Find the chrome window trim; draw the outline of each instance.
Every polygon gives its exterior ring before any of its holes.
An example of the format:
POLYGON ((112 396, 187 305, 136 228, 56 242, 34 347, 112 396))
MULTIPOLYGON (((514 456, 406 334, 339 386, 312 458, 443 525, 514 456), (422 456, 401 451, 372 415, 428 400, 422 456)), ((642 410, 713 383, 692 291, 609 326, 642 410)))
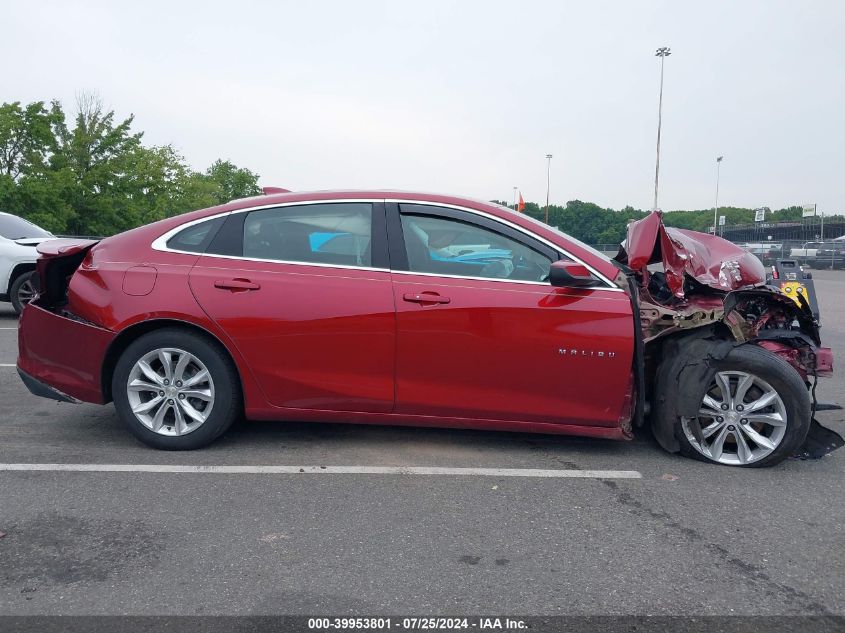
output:
MULTIPOLYGON (((210 254, 202 254, 201 257, 241 261, 301 266, 337 269, 358 270, 380 272, 392 272, 387 268, 381 268, 351 265, 332 264, 272 259, 255 258, 251 257, 210 254)), ((197 255, 197 253, 187 253, 190 254, 197 255)), ((182 252, 180 251, 168 251, 171 252, 182 252)))
MULTIPOLYGON (((168 247, 166 242, 179 232, 194 225, 228 215, 289 206, 300 206, 316 204, 357 203, 368 203, 372 204, 385 201, 379 198, 357 198, 352 199, 310 200, 306 201, 288 202, 260 205, 227 211, 205 217, 182 224, 168 231, 154 240, 150 246, 156 251, 205 256, 222 257, 233 259, 240 259, 251 260, 252 258, 233 256, 226 256, 185 251, 168 247)), ((310 265, 316 264, 301 262, 290 262, 279 260, 254 260, 284 263, 298 263, 310 265)), ((350 266, 336 265, 336 267, 348 268, 350 266)), ((365 267, 352 267, 356 268, 367 268, 365 267)))
POLYGON ((359 270, 452 279, 464 279, 478 281, 489 281, 522 285, 535 285, 551 287, 548 282, 503 279, 395 270, 384 268, 255 258, 207 253, 199 253, 171 248, 167 246, 167 241, 181 231, 199 223, 238 213, 246 213, 265 209, 318 204, 353 203, 383 203, 413 204, 459 210, 484 217, 495 222, 499 222, 542 243, 570 259, 585 266, 588 270, 607 286, 590 288, 588 289, 615 292, 625 291, 590 265, 561 247, 519 225, 492 214, 472 208, 454 204, 424 200, 397 198, 341 198, 324 200, 309 200, 258 205, 234 210, 226 211, 187 222, 167 231, 152 242, 151 247, 156 251, 232 260, 327 268, 359 270))
MULTIPOLYGON (((499 278, 470 276, 420 272, 395 270, 390 270, 392 274, 410 275, 417 276, 432 277, 449 279, 494 282, 537 286, 550 287, 549 282, 523 280, 503 279, 499 278)), ((586 288, 590 290, 611 290, 608 288, 586 288)))

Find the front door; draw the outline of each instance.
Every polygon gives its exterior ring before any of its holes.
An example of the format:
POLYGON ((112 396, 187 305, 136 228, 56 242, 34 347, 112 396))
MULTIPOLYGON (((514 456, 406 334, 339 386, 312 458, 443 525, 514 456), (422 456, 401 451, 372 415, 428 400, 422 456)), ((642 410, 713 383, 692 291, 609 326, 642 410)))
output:
POLYGON ((547 280, 551 261, 559 258, 557 251, 502 223, 465 211, 441 207, 403 204, 389 208, 394 295, 397 308, 396 412, 408 414, 605 426, 617 426, 631 375, 633 344, 633 319, 628 295, 615 288, 568 289, 552 287, 547 280))

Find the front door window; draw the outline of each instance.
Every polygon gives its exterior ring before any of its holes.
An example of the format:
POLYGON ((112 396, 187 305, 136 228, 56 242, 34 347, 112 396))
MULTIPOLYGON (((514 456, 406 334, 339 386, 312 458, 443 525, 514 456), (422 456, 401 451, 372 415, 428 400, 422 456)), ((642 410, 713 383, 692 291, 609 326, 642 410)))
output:
POLYGON ((408 260, 408 269, 412 272, 494 279, 543 282, 548 279, 550 265, 552 260, 547 256, 516 240, 489 229, 452 218, 402 213, 401 221, 408 260))

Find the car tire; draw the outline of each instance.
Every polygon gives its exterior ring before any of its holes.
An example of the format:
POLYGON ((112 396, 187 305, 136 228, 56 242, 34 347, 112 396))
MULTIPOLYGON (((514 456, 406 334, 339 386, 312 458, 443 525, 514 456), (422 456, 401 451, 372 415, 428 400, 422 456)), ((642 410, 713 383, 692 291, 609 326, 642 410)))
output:
POLYGON ((179 328, 166 328, 143 335, 128 346, 118 360, 112 378, 112 394, 118 416, 133 434, 146 445, 165 450, 192 450, 208 445, 227 430, 242 413, 242 396, 239 378, 234 364, 223 347, 209 337, 179 328), (165 359, 170 369, 165 368, 165 359))
POLYGON ((674 420, 675 432, 682 454, 706 462, 733 466, 754 468, 772 466, 795 454, 806 438, 811 423, 811 409, 808 391, 800 375, 789 363, 773 353, 751 344, 734 347, 720 360, 712 361, 716 374, 708 385, 700 385, 703 412, 723 413, 723 415, 674 420), (769 404, 754 410, 753 407, 771 397, 770 392, 776 394, 769 404), (726 380, 729 398, 720 397, 723 393, 726 380), (738 398, 741 385, 747 389, 743 397, 738 398), (702 432, 706 429, 710 435, 705 438, 702 432), (721 437, 722 447, 716 446, 721 437), (725 403, 730 408, 724 411, 725 403))
POLYGON ((30 271, 18 275, 12 283, 10 288, 9 297, 13 308, 16 314, 20 315, 23 309, 23 305, 28 303, 34 293, 34 288, 32 284, 32 277, 36 272, 30 271))

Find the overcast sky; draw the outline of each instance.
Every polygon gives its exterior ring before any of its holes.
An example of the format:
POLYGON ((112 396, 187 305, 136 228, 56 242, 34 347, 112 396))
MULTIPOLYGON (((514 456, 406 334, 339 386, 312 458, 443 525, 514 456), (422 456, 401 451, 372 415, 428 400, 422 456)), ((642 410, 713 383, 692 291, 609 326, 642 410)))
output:
POLYGON ((0 101, 60 99, 70 111, 79 90, 95 90, 121 117, 133 112, 148 144, 173 144, 197 170, 222 157, 261 173, 261 184, 301 190, 345 187, 414 189, 510 200, 515 184, 529 201, 545 200, 547 153, 551 153, 551 202, 559 203, 578 198, 607 206, 648 208, 652 205, 659 78, 658 46, 671 46, 665 77, 660 202, 662 209, 713 208, 717 156, 723 155, 719 204, 780 207, 815 202, 824 212, 845 211, 845 2, 747 0, 692 2, 434 1, 262 2, 205 0, 201 2, 64 2, 0 0, 2 73, 0 101))

